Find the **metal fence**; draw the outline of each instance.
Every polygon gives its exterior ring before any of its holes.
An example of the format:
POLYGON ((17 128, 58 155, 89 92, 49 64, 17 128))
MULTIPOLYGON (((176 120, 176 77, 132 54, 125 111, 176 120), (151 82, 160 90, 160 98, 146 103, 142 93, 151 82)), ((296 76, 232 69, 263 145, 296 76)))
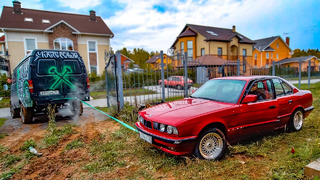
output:
POLYGON ((196 60, 188 61, 188 53, 168 52, 165 56, 162 50, 160 53, 160 62, 156 62, 148 65, 146 69, 135 68, 129 69, 125 66, 121 66, 121 55, 119 51, 114 55, 110 56, 109 60, 106 67, 106 76, 107 96, 108 106, 115 104, 117 104, 120 109, 126 101, 127 102, 136 106, 146 106, 190 96, 193 92, 210 79, 220 77, 231 76, 254 75, 267 75, 280 76, 287 79, 289 78, 301 81, 301 79, 306 78, 310 80, 312 75, 316 77, 320 75, 319 71, 312 71, 310 64, 307 72, 302 71, 301 62, 298 68, 278 66, 274 61, 270 67, 258 68, 253 68, 246 62, 246 57, 242 57, 241 60, 227 60, 217 63, 204 63, 204 61, 196 60))

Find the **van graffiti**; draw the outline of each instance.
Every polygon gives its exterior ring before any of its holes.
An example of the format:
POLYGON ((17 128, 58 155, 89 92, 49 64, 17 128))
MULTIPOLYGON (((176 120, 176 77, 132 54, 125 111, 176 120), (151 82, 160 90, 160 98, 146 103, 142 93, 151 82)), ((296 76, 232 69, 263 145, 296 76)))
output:
POLYGON ((69 58, 74 59, 79 58, 79 57, 78 53, 74 52, 67 52, 69 51, 64 52, 60 52, 46 51, 37 51, 35 55, 36 57, 36 59, 43 58, 60 58, 65 59, 69 58))

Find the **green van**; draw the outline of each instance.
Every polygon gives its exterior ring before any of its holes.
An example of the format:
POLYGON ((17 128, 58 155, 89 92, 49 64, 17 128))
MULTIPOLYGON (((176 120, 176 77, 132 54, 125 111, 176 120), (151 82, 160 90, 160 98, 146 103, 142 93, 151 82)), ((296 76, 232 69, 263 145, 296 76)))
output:
POLYGON ((64 108, 69 107, 74 115, 80 115, 83 110, 81 100, 88 101, 90 100, 89 81, 85 65, 79 53, 75 51, 57 50, 45 50, 37 49, 28 54, 17 66, 13 71, 11 87, 11 94, 10 109, 12 118, 21 117, 22 123, 31 123, 35 113, 40 112, 46 112, 47 104, 56 104, 56 108, 64 108))

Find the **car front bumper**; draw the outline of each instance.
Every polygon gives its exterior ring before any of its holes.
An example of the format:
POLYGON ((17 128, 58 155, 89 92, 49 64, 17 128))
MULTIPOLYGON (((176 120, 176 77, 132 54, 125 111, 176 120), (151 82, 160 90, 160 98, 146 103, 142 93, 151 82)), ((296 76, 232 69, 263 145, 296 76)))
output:
MULTIPOLYGON (((187 155, 192 154, 195 144, 197 136, 179 137, 168 137, 164 135, 156 134, 152 132, 149 131, 151 130, 145 127, 139 122, 138 121, 135 125, 139 132, 150 137, 151 137, 151 141, 149 141, 149 143, 165 152, 175 155, 187 155)), ((141 135, 140 133, 140 137, 141 139, 141 135)))

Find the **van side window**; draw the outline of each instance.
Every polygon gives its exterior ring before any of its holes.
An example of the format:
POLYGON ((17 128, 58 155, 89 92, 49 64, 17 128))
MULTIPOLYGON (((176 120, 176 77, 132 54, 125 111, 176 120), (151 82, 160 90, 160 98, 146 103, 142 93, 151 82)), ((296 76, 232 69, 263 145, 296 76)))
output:
POLYGON ((66 68, 70 68, 72 74, 79 74, 81 73, 81 69, 78 61, 76 60, 64 60, 64 65, 66 68))
POLYGON ((55 67, 56 69, 56 60, 52 59, 42 59, 38 60, 38 74, 43 75, 48 75, 53 73, 48 72, 52 69, 51 68, 55 67))

